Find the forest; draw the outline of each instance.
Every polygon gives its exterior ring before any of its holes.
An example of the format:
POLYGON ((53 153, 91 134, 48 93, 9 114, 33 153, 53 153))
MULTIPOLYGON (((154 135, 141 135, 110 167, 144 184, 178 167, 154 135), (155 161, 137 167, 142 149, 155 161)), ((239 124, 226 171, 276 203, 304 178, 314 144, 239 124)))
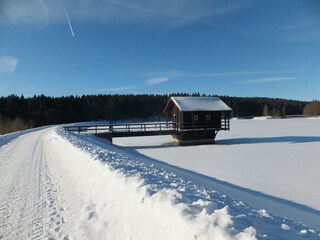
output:
MULTIPOLYGON (((122 95, 92 95, 74 96, 52 97, 41 95, 36 95, 32 97, 28 97, 13 95, 4 97, 0 97, 0 134, 47 125, 102 120, 113 121, 134 119, 144 121, 158 121, 165 120, 162 112, 170 96, 211 96, 198 93, 189 94, 185 93, 160 94, 122 95)), ((233 109, 233 117, 249 117, 267 115, 283 117, 289 115, 302 115, 306 106, 310 106, 310 102, 282 99, 254 97, 244 97, 218 96, 233 109)))

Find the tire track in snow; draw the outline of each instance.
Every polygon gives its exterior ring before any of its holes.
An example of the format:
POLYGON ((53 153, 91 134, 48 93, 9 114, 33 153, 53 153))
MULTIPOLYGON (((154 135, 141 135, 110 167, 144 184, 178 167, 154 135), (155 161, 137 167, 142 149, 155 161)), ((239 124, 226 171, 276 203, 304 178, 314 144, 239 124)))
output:
POLYGON ((4 183, 0 190, 0 239, 68 239, 62 228, 63 220, 61 213, 62 209, 56 195, 53 182, 51 178, 47 163, 48 159, 46 152, 46 145, 42 139, 48 130, 43 130, 28 134, 0 149, 0 182, 4 183))

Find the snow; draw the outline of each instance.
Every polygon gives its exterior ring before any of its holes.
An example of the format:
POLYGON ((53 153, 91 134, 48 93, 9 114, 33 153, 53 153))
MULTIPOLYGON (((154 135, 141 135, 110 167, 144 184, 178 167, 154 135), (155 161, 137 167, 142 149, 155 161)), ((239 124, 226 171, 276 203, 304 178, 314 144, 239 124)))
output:
POLYGON ((281 229, 286 230, 290 230, 290 227, 286 224, 281 224, 281 229))
POLYGON ((48 171, 48 159, 45 150, 45 144, 41 141, 39 141, 47 130, 39 130, 36 131, 23 132, 1 136, 1 144, 5 144, 0 147, 0 239, 42 239, 44 231, 47 237, 55 238, 56 235, 66 236, 60 226, 64 220, 60 214, 61 208, 55 192, 53 180, 48 171), (14 135, 18 138, 12 139, 14 135))
MULTIPOLYGON (((90 135, 65 132, 62 128, 51 127, 32 131, 16 137, 0 136, 0 239, 138 239, 184 239, 242 239, 319 239, 320 233, 315 227, 307 226, 271 212, 268 204, 255 209, 243 199, 233 197, 243 192, 248 193, 244 187, 229 187, 229 193, 221 191, 228 188, 221 180, 219 189, 217 181, 211 177, 188 170, 188 165, 184 168, 175 166, 142 154, 137 150, 149 150, 151 154, 166 149, 176 149, 177 153, 186 152, 185 157, 189 160, 189 148, 198 153, 211 147, 232 149, 235 144, 226 143, 229 138, 220 138, 218 145, 184 147, 162 146, 158 144, 164 137, 152 138, 137 138, 117 139, 123 145, 131 143, 135 147, 120 147, 110 145, 108 141, 90 135)), ((262 194, 253 198, 262 204, 268 202, 270 196, 262 194)), ((302 143, 306 147, 318 141, 313 139, 302 143)), ((222 157, 224 151, 217 151, 215 157, 222 157)), ((197 161, 205 161, 199 156, 197 161)), ((207 153, 207 159, 213 159, 207 153)), ((282 145, 277 140, 274 144, 282 145)), ((273 143, 256 143, 264 145, 273 143)), ((162 144, 170 144, 166 140, 162 144)))
POLYGON ((200 174, 202 178, 212 180, 208 186, 216 189, 230 196, 244 201, 254 207, 266 209, 270 213, 288 217, 297 221, 301 221, 319 229, 320 225, 320 191, 316 191, 320 183, 320 163, 318 158, 320 143, 320 120, 298 119, 273 119, 261 121, 245 120, 232 120, 231 125, 231 131, 218 133, 216 145, 184 146, 173 146, 171 136, 152 137, 147 140, 143 137, 129 138, 115 138, 114 143, 132 155, 155 161, 159 161, 200 174))
POLYGON ((231 111, 232 109, 219 98, 217 97, 171 97, 170 100, 171 100, 183 111, 231 111))
POLYGON ((260 116, 258 117, 253 117, 252 120, 264 120, 271 119, 274 117, 268 116, 260 116))
MULTIPOLYGON (((98 139, 91 139, 87 136, 83 136, 81 141, 76 135, 69 134, 64 136, 80 149, 93 150, 93 155, 84 156, 82 151, 76 149, 65 141, 52 146, 53 151, 60 154, 62 159, 66 150, 72 154, 74 162, 69 161, 70 167, 63 160, 57 172, 70 175, 62 178, 77 185, 68 187, 67 193, 76 189, 81 191, 81 200, 87 203, 81 205, 95 206, 88 209, 89 223, 81 222, 79 226, 72 223, 71 233, 85 224, 89 225, 83 233, 77 233, 76 237, 84 239, 90 238, 119 239, 209 239, 215 238, 220 239, 240 239, 251 234, 247 229, 239 236, 240 231, 230 230, 233 223, 227 205, 220 209, 209 207, 205 210, 208 204, 203 207, 197 207, 197 203, 194 203, 192 195, 199 195, 199 189, 190 190, 190 203, 185 202, 181 193, 177 189, 168 187, 172 183, 179 185, 188 185, 184 180, 176 177, 174 173, 169 173, 162 169, 158 169, 127 157, 110 146, 105 150, 105 143, 98 139), (74 165, 80 166, 77 171, 70 171, 74 165), (100 226, 102 223, 103 227, 89 230, 90 226, 100 226), (97 158, 101 161, 91 161, 97 158), (69 169, 65 173, 62 169, 69 169), (108 165, 102 165, 103 161, 108 165)), ((78 213, 74 215, 65 213, 70 216, 66 219, 74 219, 78 213)), ((245 239, 255 239, 254 236, 245 239)), ((195 185, 188 186, 188 188, 195 187, 195 185)), ((60 159, 59 154, 55 159, 60 159)), ((54 138, 59 139, 56 134, 54 138)))

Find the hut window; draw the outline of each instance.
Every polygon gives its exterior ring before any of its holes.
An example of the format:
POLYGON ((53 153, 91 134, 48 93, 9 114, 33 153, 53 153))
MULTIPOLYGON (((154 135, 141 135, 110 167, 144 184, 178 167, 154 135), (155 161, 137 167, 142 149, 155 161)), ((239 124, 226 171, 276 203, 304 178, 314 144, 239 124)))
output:
POLYGON ((193 121, 197 122, 198 120, 199 122, 199 115, 195 114, 193 116, 193 121))
POLYGON ((211 116, 212 115, 208 114, 206 116, 206 121, 211 121, 211 116))

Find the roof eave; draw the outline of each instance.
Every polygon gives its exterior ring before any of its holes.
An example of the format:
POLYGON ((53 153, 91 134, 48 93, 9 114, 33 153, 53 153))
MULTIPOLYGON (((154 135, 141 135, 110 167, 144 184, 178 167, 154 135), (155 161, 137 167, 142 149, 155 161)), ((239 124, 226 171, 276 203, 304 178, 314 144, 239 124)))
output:
POLYGON ((182 112, 231 112, 234 110, 230 109, 232 110, 205 110, 201 109, 203 110, 185 110, 182 112))
POLYGON ((170 97, 170 98, 167 103, 163 111, 163 115, 167 110, 167 108, 168 108, 171 101, 172 101, 174 105, 178 108, 181 113, 182 111, 182 110, 178 103, 177 103, 173 97, 170 97))

